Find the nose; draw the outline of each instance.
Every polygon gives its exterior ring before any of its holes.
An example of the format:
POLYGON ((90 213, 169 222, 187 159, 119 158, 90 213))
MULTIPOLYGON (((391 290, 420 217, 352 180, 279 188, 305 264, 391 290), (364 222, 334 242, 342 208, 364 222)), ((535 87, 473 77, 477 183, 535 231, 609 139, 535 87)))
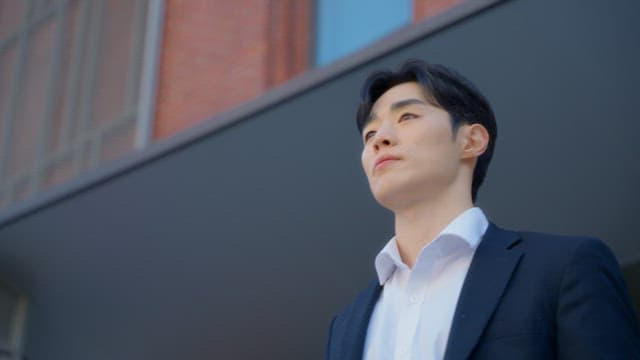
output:
POLYGON ((392 146, 397 143, 397 138, 394 130, 389 126, 382 126, 378 128, 374 136, 374 141, 373 145, 376 152, 382 148, 392 146))

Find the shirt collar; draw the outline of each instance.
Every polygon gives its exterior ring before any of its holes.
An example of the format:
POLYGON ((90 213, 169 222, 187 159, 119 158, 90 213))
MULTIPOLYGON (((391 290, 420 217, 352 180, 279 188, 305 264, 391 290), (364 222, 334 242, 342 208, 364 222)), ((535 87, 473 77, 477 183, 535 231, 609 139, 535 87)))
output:
MULTIPOLYGON (((455 236, 464 240, 471 249, 475 249, 478 245, 487 229, 489 224, 485 215, 481 209, 477 207, 473 207, 463 212, 448 224, 438 235, 435 239, 425 246, 425 248, 433 243, 444 235, 455 236)), ((404 263, 400 257, 395 236, 393 236, 375 258, 375 267, 380 285, 384 284, 397 268, 409 270, 408 266, 404 263)))

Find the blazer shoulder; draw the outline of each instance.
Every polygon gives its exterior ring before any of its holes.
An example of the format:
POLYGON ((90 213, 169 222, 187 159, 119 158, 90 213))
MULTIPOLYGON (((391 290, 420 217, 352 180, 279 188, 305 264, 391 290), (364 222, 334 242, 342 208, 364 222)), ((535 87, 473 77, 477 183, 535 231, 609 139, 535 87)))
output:
POLYGON ((541 245, 560 246, 575 247, 579 245, 584 242, 600 242, 602 241, 594 237, 582 236, 561 235, 555 234, 538 232, 530 231, 513 231, 520 235, 523 239, 536 242, 541 245))
POLYGON ((528 231, 515 231, 520 236, 522 244, 528 252, 539 253, 544 256, 555 258, 562 258, 569 263, 578 253, 583 251, 600 253, 608 256, 612 256, 612 252, 606 243, 599 239, 594 237, 560 235, 528 231))
POLYGON ((554 274, 561 275, 569 266, 588 263, 604 263, 608 266, 618 267, 617 260, 608 246, 600 239, 593 237, 560 235, 540 232, 526 231, 504 230, 496 227, 498 236, 514 238, 519 238, 512 247, 524 253, 523 264, 532 272, 541 274, 554 274))

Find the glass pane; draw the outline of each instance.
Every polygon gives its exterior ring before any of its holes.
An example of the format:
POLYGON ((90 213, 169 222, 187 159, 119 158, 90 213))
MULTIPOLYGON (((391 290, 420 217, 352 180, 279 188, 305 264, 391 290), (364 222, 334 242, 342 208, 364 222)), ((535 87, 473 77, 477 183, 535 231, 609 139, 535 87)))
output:
POLYGON ((325 65, 362 48, 390 33, 411 22, 413 0, 398 0, 394 1, 382 0, 317 0, 317 28, 316 51, 316 65, 325 65))
POLYGON ((46 99, 48 95, 46 90, 51 73, 51 59, 55 29, 55 23, 50 20, 43 23, 33 31, 32 35, 29 39, 28 47, 25 60, 23 77, 21 79, 21 88, 14 126, 14 131, 11 135, 10 159, 8 169, 8 175, 18 175, 26 172, 35 165, 36 152, 38 144, 38 136, 44 120, 46 99))
POLYGON ((55 5, 53 0, 31 0, 31 5, 32 9, 30 15, 32 19, 36 19, 41 18, 48 15, 52 10, 54 5, 55 5))
POLYGON ((44 187, 49 187, 60 183, 68 179, 74 175, 74 165, 72 161, 73 160, 70 155, 66 155, 55 159, 46 169, 43 178, 43 183, 44 187))
POLYGON ((101 144, 101 155, 100 161, 105 162, 116 158, 125 154, 133 147, 136 127, 132 117, 121 125, 108 132, 103 136, 101 144))
POLYGON ((103 25, 101 31, 99 61, 97 65, 93 124, 93 128, 103 128, 106 124, 121 121, 124 114, 135 109, 127 109, 127 104, 134 104, 130 99, 137 91, 138 81, 130 81, 132 76, 136 76, 140 64, 139 57, 134 55, 141 53, 142 47, 142 42, 137 35, 143 28, 136 27, 139 15, 144 15, 144 7, 139 6, 142 1, 118 0, 104 2, 103 13, 103 25))
POLYGON ((23 20, 26 14, 26 1, 16 0, 0 0, 0 41, 4 39, 9 35, 17 31, 23 20))
POLYGON ((52 113, 50 138, 48 141, 49 149, 48 153, 57 157, 69 144, 73 124, 74 116, 77 112, 79 93, 80 70, 82 58, 83 36, 86 30, 83 26, 84 22, 82 16, 86 13, 87 2, 81 2, 72 2, 65 17, 60 17, 64 22, 64 28, 61 45, 62 49, 60 67, 57 71, 59 76, 55 101, 52 113))
MULTIPOLYGON (((17 50, 15 45, 18 42, 15 42, 3 50, 0 54, 0 149, 2 149, 6 128, 8 126, 7 119, 9 108, 9 102, 11 97, 14 74, 15 74, 15 67, 17 56, 17 50)), ((2 179, 0 179, 0 187, 2 183, 2 179)))

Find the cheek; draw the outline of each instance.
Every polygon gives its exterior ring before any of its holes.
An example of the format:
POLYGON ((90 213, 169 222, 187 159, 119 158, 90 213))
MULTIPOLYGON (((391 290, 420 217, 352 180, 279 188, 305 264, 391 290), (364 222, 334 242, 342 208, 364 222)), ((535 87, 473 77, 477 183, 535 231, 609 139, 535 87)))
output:
POLYGON ((424 166, 426 168, 438 168, 450 162, 455 150, 455 146, 452 137, 451 132, 446 129, 434 128, 432 131, 423 133, 419 139, 415 139, 416 146, 412 147, 411 151, 415 157, 420 163, 420 167, 424 166))
POLYGON ((443 150, 447 149, 452 146, 454 142, 452 133, 450 127, 449 123, 444 121, 433 127, 428 131, 424 134, 425 138, 423 142, 424 144, 428 144, 432 147, 434 151, 439 150, 443 150))
POLYGON ((371 155, 369 151, 366 150, 368 149, 364 149, 361 155, 361 164, 366 174, 368 175, 368 171, 367 171, 369 168, 368 164, 370 163, 371 159, 371 155))

